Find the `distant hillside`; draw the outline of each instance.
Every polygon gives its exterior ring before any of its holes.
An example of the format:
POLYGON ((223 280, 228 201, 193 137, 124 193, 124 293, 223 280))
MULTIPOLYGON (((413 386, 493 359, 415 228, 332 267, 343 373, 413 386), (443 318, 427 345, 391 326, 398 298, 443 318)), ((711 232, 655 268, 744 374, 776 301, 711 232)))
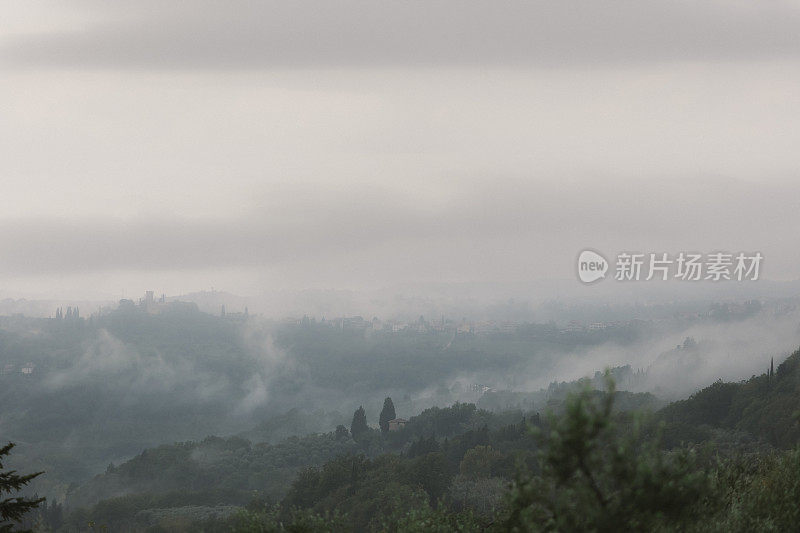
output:
POLYGON ((719 381, 701 390, 685 400, 674 402, 660 411, 660 415, 674 434, 691 427, 704 426, 746 432, 780 448, 794 447, 800 439, 800 350, 797 350, 775 369, 738 383, 727 383, 719 381))

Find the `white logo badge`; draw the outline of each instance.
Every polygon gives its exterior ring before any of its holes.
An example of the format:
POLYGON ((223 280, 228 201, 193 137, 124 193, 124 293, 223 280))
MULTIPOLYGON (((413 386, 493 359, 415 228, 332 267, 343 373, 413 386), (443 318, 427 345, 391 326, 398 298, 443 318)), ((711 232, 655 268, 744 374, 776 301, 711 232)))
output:
POLYGON ((591 283, 603 278, 609 267, 607 260, 598 253, 591 250, 583 250, 578 257, 578 275, 580 280, 585 283, 591 283))

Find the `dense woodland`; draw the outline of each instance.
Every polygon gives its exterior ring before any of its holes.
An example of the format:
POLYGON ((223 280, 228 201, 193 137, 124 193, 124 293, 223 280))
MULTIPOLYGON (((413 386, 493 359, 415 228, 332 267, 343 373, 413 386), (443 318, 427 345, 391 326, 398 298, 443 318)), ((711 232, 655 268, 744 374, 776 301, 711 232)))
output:
POLYGON ((69 494, 67 505, 45 505, 27 518, 43 530, 84 531, 92 524, 116 531, 251 531, 306 530, 374 531, 597 530, 665 530, 714 531, 791 530, 797 519, 800 481, 800 452, 797 448, 800 389, 800 350, 773 371, 741 383, 715 383, 686 400, 676 402, 656 412, 617 409, 616 402, 625 396, 629 405, 648 396, 615 391, 611 377, 601 392, 581 383, 546 415, 519 411, 492 413, 468 404, 428 409, 410 419, 404 429, 389 432, 363 424, 361 408, 354 415, 351 427, 339 426, 334 432, 290 438, 278 444, 256 444, 240 437, 206 439, 147 449, 129 461, 109 469, 69 494))
MULTIPOLYGON (((748 380, 732 383, 717 381, 684 400, 666 404, 651 394, 616 390, 618 382, 631 378, 631 368, 618 368, 578 381, 551 385, 548 390, 531 395, 489 390, 469 401, 421 409, 400 429, 391 432, 387 421, 409 412, 408 388, 399 397, 391 381, 418 361, 407 352, 435 348, 437 338, 354 339, 317 328, 284 330, 274 338, 262 329, 241 337, 239 325, 196 312, 155 317, 124 310, 92 321, 82 319, 41 322, 41 332, 31 334, 30 325, 3 329, 2 345, 6 352, 37 360, 41 372, 13 382, 5 375, 4 399, 19 407, 5 410, 1 426, 20 442, 3 466, 44 474, 32 480, 25 495, 48 497, 24 517, 23 525, 38 531, 518 531, 789 531, 797 524, 800 488, 800 351, 748 380), (329 342, 329 379, 341 387, 359 358, 376 358, 376 375, 390 368, 385 395, 350 386, 352 416, 311 401, 278 414, 256 409, 244 415, 238 410, 247 394, 247 375, 265 370, 250 350, 269 339, 269 349, 294 350, 318 361, 329 342), (195 361, 189 381, 171 376, 168 386, 148 369, 164 372, 189 359, 195 361), (134 380, 121 389, 101 379, 110 375, 134 380), (98 365, 96 355, 111 351, 125 356, 98 365), (180 439, 191 432, 234 436, 180 439), (120 458, 96 468, 117 445, 120 458), (84 412, 66 422, 65 413, 78 407, 84 412), (160 435, 173 444, 150 444, 160 435)), ((492 349, 510 360, 522 356, 522 340, 512 339, 464 339, 458 349, 463 365, 492 349)), ((299 380, 281 381, 288 398, 292 387, 309 386, 309 375, 282 368, 280 357, 269 369, 299 380)), ((561 342, 588 342, 578 337, 561 342)))

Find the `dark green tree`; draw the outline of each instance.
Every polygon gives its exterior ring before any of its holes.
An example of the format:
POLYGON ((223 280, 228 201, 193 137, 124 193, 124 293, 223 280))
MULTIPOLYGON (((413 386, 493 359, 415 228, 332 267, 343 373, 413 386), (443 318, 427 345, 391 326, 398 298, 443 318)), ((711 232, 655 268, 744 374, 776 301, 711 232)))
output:
POLYGON ((15 444, 9 443, 0 449, 0 532, 11 532, 14 526, 13 522, 20 522, 25 514, 31 510, 37 508, 44 498, 36 498, 32 499, 19 496, 10 496, 19 491, 32 480, 44 472, 39 472, 26 475, 20 475, 14 470, 4 471, 4 457, 9 455, 15 444))
POLYGON ((627 420, 632 429, 624 432, 617 424, 626 418, 614 415, 615 388, 607 373, 606 392, 586 390, 568 397, 562 417, 550 416, 548 431, 539 432, 541 450, 540 475, 532 477, 523 472, 519 473, 509 498, 507 515, 502 526, 505 531, 664 531, 669 525, 677 530, 686 530, 685 523, 698 519, 702 511, 701 504, 710 487, 710 475, 700 464, 691 450, 684 449, 666 453, 661 450, 659 439, 644 439, 640 433, 641 420, 627 420))
POLYGON ((435 504, 438 499, 443 496, 449 486, 453 476, 446 459, 442 453, 438 452, 434 452, 415 458, 407 467, 404 480, 409 486, 418 485, 428 494, 430 504, 435 504))
POLYGON ((387 397, 384 402, 382 410, 379 417, 379 424, 382 432, 386 433, 389 429, 389 421, 396 418, 396 412, 391 398, 387 397))
POLYGON ((351 425, 350 432, 353 439, 357 441, 363 435, 369 431, 369 426, 368 428, 365 412, 361 405, 354 413, 351 425))

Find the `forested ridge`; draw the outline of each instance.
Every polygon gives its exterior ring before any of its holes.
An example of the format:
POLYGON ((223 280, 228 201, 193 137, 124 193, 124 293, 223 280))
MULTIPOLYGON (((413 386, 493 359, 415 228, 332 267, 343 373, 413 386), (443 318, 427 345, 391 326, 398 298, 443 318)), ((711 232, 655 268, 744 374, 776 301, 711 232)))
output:
POLYGON ((716 382, 691 396, 656 411, 620 409, 620 405, 650 406, 650 395, 615 391, 611 377, 601 391, 591 388, 592 379, 575 383, 562 401, 551 403, 545 411, 485 411, 469 403, 426 409, 396 432, 373 426, 358 430, 341 425, 331 432, 286 439, 277 444, 255 443, 241 437, 214 437, 148 449, 69 492, 66 508, 51 505, 39 515, 55 531, 84 531, 88 524, 102 524, 119 531, 230 531, 328 530, 353 531, 615 530, 623 523, 626 530, 745 531, 756 529, 790 530, 798 512, 794 504, 800 496, 800 453, 797 449, 800 400, 800 350, 764 374, 739 383, 716 382))

